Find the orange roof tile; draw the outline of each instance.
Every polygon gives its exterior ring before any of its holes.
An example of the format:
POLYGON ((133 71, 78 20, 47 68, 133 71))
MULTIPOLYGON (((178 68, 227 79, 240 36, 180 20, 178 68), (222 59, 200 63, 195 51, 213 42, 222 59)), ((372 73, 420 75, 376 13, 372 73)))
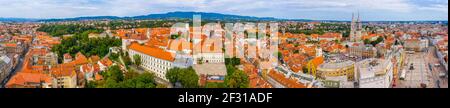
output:
POLYGON ((104 65, 107 66, 107 67, 112 65, 113 63, 109 58, 105 58, 99 61, 99 62, 104 65))
POLYGON ((88 72, 92 71, 92 65, 90 64, 85 64, 81 66, 83 70, 80 71, 84 72, 88 72))
POLYGON ((80 52, 76 54, 75 59, 75 60, 70 63, 72 63, 76 65, 88 64, 86 63, 88 63, 88 59, 85 57, 87 56, 85 56, 80 52))
POLYGON ((93 68, 94 72, 100 72, 100 66, 97 64, 93 64, 93 68))
POLYGON ((92 56, 91 55, 90 59, 92 62, 96 62, 100 60, 100 57, 96 55, 92 56))
POLYGON ((19 72, 11 78, 6 85, 6 87, 12 87, 17 85, 22 86, 28 86, 28 83, 39 83, 43 82, 50 83, 52 82, 52 78, 49 76, 45 74, 37 73, 29 73, 19 72))
POLYGON ((103 80, 103 77, 98 73, 96 73, 95 76, 95 80, 103 80))
POLYGON ((17 44, 15 43, 5 43, 5 45, 4 43, 5 47, 17 47, 17 44))
POLYGON ((64 59, 72 59, 72 56, 68 53, 67 53, 63 55, 64 59))
POLYGON ((164 50, 158 48, 154 48, 147 46, 138 44, 138 43, 133 42, 129 47, 129 49, 131 49, 145 54, 151 56, 161 59, 169 61, 172 61, 172 63, 175 59, 172 54, 172 53, 164 51, 164 50))
POLYGON ((171 50, 180 51, 187 49, 185 50, 191 50, 193 48, 193 44, 184 40, 170 40, 170 41, 167 48, 171 50))
POLYGON ((70 76, 72 77, 76 75, 75 68, 75 66, 73 64, 69 63, 64 63, 66 64, 61 64, 54 67, 52 67, 50 71, 52 75, 59 77, 64 76, 70 76))
POLYGON ((288 87, 289 88, 308 88, 305 85, 298 82, 297 81, 297 80, 291 78, 287 78, 282 74, 273 70, 272 69, 269 73, 269 76, 275 79, 275 80, 283 85, 288 87))

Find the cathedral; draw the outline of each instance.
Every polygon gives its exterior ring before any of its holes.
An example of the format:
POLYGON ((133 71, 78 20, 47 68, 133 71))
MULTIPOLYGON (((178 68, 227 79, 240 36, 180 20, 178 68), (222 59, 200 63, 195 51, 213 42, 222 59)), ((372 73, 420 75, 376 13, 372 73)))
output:
POLYGON ((357 19, 355 19, 355 15, 353 14, 352 13, 351 29, 350 35, 349 38, 350 36, 350 41, 356 42, 361 40, 363 28, 362 30, 362 21, 360 20, 360 16, 358 12, 357 19))

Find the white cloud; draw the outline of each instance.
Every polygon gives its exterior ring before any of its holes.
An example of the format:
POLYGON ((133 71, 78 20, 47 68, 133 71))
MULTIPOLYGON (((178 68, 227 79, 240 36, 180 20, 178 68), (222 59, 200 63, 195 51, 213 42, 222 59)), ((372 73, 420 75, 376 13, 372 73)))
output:
MULTIPOLYGON (((267 16, 289 18, 301 18, 324 19, 342 18, 343 15, 348 15, 352 12, 362 11, 361 13, 385 15, 384 13, 391 15, 396 13, 401 14, 415 14, 415 11, 428 11, 428 14, 448 14, 448 1, 444 0, 431 0, 424 2, 417 3, 417 1, 411 0, 0 0, 0 17, 16 17, 39 18, 57 18, 66 17, 89 16, 109 15, 116 16, 128 16, 143 15, 153 13, 162 13, 174 11, 191 11, 214 12, 232 14, 259 16, 267 16), (428 3, 437 3, 435 4, 426 4, 428 3)), ((400 16, 389 16, 392 17, 402 17, 400 16)))
POLYGON ((418 8, 421 10, 428 10, 432 11, 445 12, 448 14, 448 5, 444 5, 436 4, 438 5, 434 5, 426 7, 422 7, 418 8))

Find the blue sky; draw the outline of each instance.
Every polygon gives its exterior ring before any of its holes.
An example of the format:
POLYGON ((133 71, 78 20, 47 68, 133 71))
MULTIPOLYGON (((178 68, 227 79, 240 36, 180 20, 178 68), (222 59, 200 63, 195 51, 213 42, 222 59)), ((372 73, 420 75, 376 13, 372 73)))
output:
POLYGON ((448 20, 448 0, 0 0, 0 17, 38 18, 61 18, 85 16, 131 16, 178 11, 214 12, 219 13, 254 16, 298 19, 333 20, 350 20, 352 12, 360 12, 362 19, 368 21, 391 20, 448 20))

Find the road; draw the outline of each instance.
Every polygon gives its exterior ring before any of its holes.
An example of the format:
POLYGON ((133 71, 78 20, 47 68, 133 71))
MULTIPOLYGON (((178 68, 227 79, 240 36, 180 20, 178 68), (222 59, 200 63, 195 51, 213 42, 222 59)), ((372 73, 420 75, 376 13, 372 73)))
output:
POLYGON ((429 85, 430 80, 429 79, 427 76, 428 76, 427 65, 425 64, 425 60, 423 57, 425 53, 419 52, 417 52, 413 54, 408 54, 406 57, 407 63, 406 61, 406 65, 402 68, 407 70, 406 72, 406 76, 405 80, 401 81, 399 81, 399 88, 420 88, 420 84, 423 83, 429 85), (410 67, 412 65, 414 69, 411 70, 410 67))
POLYGON ((442 67, 435 67, 434 64, 439 63, 439 61, 435 53, 435 47, 429 47, 427 51, 423 52, 417 52, 413 54, 408 54, 406 57, 406 65, 399 70, 406 69, 406 76, 405 80, 401 80, 400 79, 399 84, 396 88, 421 88, 420 84, 422 83, 427 85, 427 88, 437 88, 439 87, 444 88, 448 88, 448 79, 440 78, 439 76, 439 72, 444 72, 445 69, 441 66, 442 67), (411 70, 410 69, 411 63, 415 69, 411 70), (431 70, 430 68, 430 63, 432 68, 431 70), (439 86, 438 84, 439 81, 439 86))
POLYGON ((438 66, 434 66, 434 64, 440 64, 439 60, 436 53, 436 48, 434 47, 430 47, 429 50, 428 55, 424 58, 428 59, 426 60, 427 64, 432 65, 427 68, 431 67, 430 73, 431 71, 431 76, 433 83, 433 85, 429 85, 436 88, 448 88, 448 78, 440 78, 439 73, 441 72, 445 72, 445 68, 442 65, 438 66))
MULTIPOLYGON (((16 66, 16 67, 13 68, 8 76, 1 82, 0 87, 1 88, 5 88, 6 83, 10 80, 10 78, 16 74, 16 73, 21 71, 23 66, 23 59, 24 55, 21 55, 18 63, 16 66)), ((24 52, 28 52, 28 48, 27 47, 24 51, 24 52)))
POLYGON ((270 77, 267 77, 267 80, 265 80, 269 82, 267 83, 269 83, 275 88, 287 88, 281 84, 270 77))

